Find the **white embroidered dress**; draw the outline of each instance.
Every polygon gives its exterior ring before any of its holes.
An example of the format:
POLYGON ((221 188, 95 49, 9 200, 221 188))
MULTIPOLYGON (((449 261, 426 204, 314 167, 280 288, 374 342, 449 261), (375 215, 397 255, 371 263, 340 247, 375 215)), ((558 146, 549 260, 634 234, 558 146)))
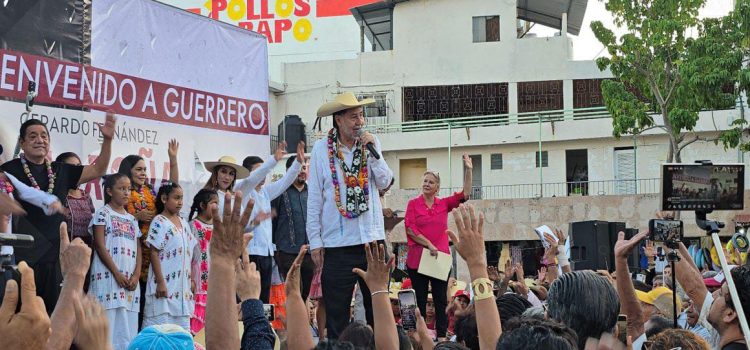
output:
POLYGON ((157 283, 154 273, 153 266, 149 269, 149 273, 146 292, 146 300, 144 312, 144 317, 153 317, 163 315, 175 317, 190 317, 194 310, 194 297, 191 291, 191 278, 193 259, 198 257, 194 255, 198 243, 191 232, 189 224, 180 217, 181 228, 179 228, 163 215, 157 215, 152 221, 146 241, 149 245, 159 251, 159 259, 161 263, 161 271, 167 286, 167 298, 156 298, 157 283))
MULTIPOLYGON (((109 205, 105 205, 96 211, 89 226, 89 233, 94 236, 94 226, 103 226, 106 249, 120 273, 130 280, 137 263, 137 240, 141 235, 136 219, 130 214, 121 214, 112 209, 109 205)), ((91 269, 90 280, 91 278, 88 294, 96 298, 106 310, 124 308, 128 311, 140 312, 140 285, 134 291, 130 291, 125 288, 120 287, 112 273, 102 261, 99 255, 95 253, 91 269)))

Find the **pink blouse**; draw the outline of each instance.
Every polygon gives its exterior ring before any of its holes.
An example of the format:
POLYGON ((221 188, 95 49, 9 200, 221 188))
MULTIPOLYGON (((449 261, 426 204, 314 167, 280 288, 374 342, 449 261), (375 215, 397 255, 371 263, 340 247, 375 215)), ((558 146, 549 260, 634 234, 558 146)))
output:
MULTIPOLYGON (((428 239, 439 251, 450 254, 449 245, 449 239, 446 233, 447 227, 447 217, 449 212, 460 205, 464 200, 464 196, 463 192, 456 192, 452 196, 443 198, 435 197, 432 207, 428 208, 422 195, 419 196, 409 201, 407 206, 405 218, 405 227, 412 230, 417 235, 421 235, 428 239)), ((408 248, 406 265, 410 269, 418 269, 422 253, 423 246, 413 240, 407 235, 408 248)))

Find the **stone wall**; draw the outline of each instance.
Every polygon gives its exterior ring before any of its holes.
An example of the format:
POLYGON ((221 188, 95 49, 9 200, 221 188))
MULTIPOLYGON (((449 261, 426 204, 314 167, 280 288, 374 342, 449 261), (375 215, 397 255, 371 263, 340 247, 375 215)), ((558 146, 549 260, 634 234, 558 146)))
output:
MULTIPOLYGON (((655 218, 655 214, 660 206, 659 194, 644 194, 640 195, 594 196, 580 196, 528 199, 492 200, 473 200, 469 202, 476 206, 485 216, 484 234, 487 241, 510 241, 538 239, 532 228, 544 224, 567 231, 569 222, 596 220, 625 222, 628 227, 647 229, 649 219, 655 218)), ((418 195, 418 190, 392 190, 385 196, 385 205, 395 210, 405 210, 408 200, 418 195)), ((709 219, 724 221, 727 227, 721 234, 725 235, 734 234, 734 219, 736 215, 750 214, 750 210, 739 211, 718 211, 709 215, 709 219)), ((681 212, 681 218, 684 223, 685 236, 696 237, 705 234, 695 224, 695 216, 693 212, 681 212)), ((391 231, 390 238, 392 242, 405 242, 404 224, 400 223, 391 231)), ((750 191, 745 191, 745 203, 750 203, 750 191)), ((453 220, 449 217, 449 228, 454 229, 453 220)))

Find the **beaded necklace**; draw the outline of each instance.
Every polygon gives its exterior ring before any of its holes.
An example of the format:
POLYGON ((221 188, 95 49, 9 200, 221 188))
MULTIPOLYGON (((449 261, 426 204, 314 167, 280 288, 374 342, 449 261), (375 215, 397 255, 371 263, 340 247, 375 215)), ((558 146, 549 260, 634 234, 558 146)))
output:
MULTIPOLYGON (((30 181, 32 187, 41 190, 38 184, 30 170, 27 159, 25 157, 23 154, 19 157, 22 164, 24 172, 30 181)), ((51 164, 48 160, 45 159, 45 163, 48 175, 49 184, 47 192, 51 194, 53 193, 55 185, 55 179, 56 177, 52 169, 51 164)))
POLYGON ((336 205, 341 215, 347 218, 356 218, 360 215, 368 210, 369 186, 369 180, 366 154, 363 145, 354 149, 353 160, 351 168, 346 165, 342 152, 338 147, 338 136, 335 129, 330 129, 328 136, 328 151, 329 165, 332 176, 332 181, 334 189, 336 205), (335 163, 335 158, 339 159, 344 175, 344 181, 346 188, 346 206, 342 205, 340 193, 340 183, 337 176, 337 169, 335 163))

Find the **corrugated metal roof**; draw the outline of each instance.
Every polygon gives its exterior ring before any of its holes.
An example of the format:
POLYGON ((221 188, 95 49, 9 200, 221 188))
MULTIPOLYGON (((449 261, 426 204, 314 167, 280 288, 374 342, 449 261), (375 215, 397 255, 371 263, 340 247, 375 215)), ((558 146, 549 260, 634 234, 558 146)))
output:
POLYGON ((562 14, 567 12, 567 32, 574 35, 578 35, 580 31, 587 6, 587 0, 517 0, 517 17, 524 20, 537 23, 560 30, 562 26, 562 14))

